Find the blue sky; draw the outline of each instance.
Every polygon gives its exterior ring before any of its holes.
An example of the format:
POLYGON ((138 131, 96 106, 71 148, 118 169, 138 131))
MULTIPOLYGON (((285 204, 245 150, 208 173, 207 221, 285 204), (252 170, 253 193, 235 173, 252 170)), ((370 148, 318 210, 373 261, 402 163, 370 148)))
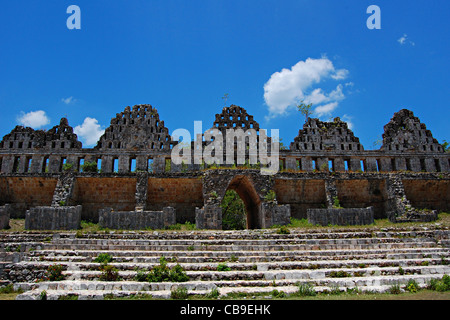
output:
POLYGON ((258 0, 166 0, 162 1, 126 0, 105 1, 97 0, 40 0, 3 1, 0 12, 0 136, 7 134, 18 124, 30 125, 37 129, 48 129, 58 124, 61 117, 66 116, 77 131, 84 147, 92 147, 92 140, 108 126, 113 117, 127 106, 147 103, 155 106, 171 133, 179 127, 193 132, 194 121, 203 120, 204 130, 211 126, 217 113, 222 111, 224 93, 230 94, 227 104, 235 104, 245 108, 264 129, 279 129, 284 143, 289 145, 303 125, 304 119, 295 108, 295 103, 302 99, 314 103, 315 116, 325 120, 336 116, 348 121, 366 149, 371 149, 394 113, 404 107, 412 110, 440 142, 448 140, 450 56, 449 36, 450 26, 450 2, 446 0, 425 1, 343 0, 258 0), (81 30, 69 30, 66 25, 68 6, 74 4, 81 8, 81 30), (372 3, 381 9, 381 29, 368 29, 365 22, 371 15, 365 12, 372 3))

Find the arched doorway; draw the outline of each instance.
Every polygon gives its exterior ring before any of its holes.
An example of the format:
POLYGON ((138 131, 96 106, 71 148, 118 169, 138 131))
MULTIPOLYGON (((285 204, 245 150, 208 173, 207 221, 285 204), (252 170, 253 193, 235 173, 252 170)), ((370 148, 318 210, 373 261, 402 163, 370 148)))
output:
POLYGON ((234 177, 228 185, 227 190, 233 190, 237 193, 244 203, 247 216, 247 229, 256 229, 261 228, 261 200, 256 191, 251 181, 247 177, 242 175, 239 175, 234 177))

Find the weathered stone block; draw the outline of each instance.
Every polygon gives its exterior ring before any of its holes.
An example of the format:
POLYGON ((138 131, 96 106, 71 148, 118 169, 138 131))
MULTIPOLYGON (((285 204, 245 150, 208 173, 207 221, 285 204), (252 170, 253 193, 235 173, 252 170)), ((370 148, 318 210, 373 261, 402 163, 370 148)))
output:
POLYGON ((30 230, 65 230, 80 229, 82 206, 66 206, 64 207, 34 207, 27 210, 25 217, 25 229, 30 230))
POLYGON ((315 225, 318 224, 323 226, 332 225, 362 225, 373 224, 374 218, 373 207, 366 208, 362 208, 324 209, 307 209, 307 214, 308 222, 315 225))
POLYGON ((296 158, 291 157, 287 157, 285 163, 286 169, 289 170, 297 170, 297 162, 296 158))
POLYGON ((213 204, 206 204, 202 209, 196 208, 195 213, 196 229, 209 229, 222 230, 222 209, 219 205, 213 204))
POLYGON ((171 207, 166 207, 161 211, 113 211, 109 208, 99 210, 99 225, 103 228, 130 230, 135 230, 151 228, 154 229, 162 229, 171 225, 175 224, 175 209, 171 207))
POLYGON ((11 205, 7 204, 3 206, 0 206, 0 229, 4 229, 9 228, 10 212, 11 207, 9 206, 11 205))
POLYGON ((290 223, 291 212, 290 211, 290 205, 279 205, 275 203, 269 202, 262 202, 261 205, 261 215, 262 219, 261 224, 261 228, 268 228, 274 225, 286 225, 290 223))

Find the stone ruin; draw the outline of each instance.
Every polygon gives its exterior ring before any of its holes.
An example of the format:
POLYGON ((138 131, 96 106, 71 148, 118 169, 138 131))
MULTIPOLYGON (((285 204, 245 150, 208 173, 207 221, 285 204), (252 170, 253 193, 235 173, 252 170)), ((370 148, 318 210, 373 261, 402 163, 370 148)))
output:
POLYGON ((395 116, 384 127, 384 132, 382 136, 383 140, 382 150, 387 151, 421 151, 425 152, 429 151, 434 152, 443 152, 443 147, 439 144, 437 140, 433 138, 431 131, 427 129, 425 124, 420 122, 418 118, 414 116, 413 112, 407 109, 403 109, 393 115, 395 116))
POLYGON ((172 144, 169 131, 164 125, 164 121, 159 120, 159 115, 156 109, 149 105, 137 105, 132 108, 126 107, 124 111, 116 115, 111 121, 110 126, 106 129, 104 134, 100 138, 95 149, 106 151, 107 149, 136 151, 141 150, 169 150, 172 144))
MULTIPOLYGON (((436 219, 438 211, 449 211, 450 198, 450 156, 412 112, 405 109, 398 111, 384 128, 383 144, 379 150, 366 150, 345 122, 337 118, 329 123, 309 117, 288 149, 279 151, 280 171, 272 176, 265 176, 250 166, 237 164, 233 169, 226 165, 212 166, 205 164, 174 165, 171 160, 171 150, 176 145, 155 108, 150 105, 137 105, 116 114, 94 148, 83 148, 67 119, 62 117, 60 124, 47 131, 17 126, 0 141, 0 227, 6 227, 8 218, 28 218, 27 228, 77 228, 80 219, 100 222, 111 228, 160 228, 179 222, 195 222, 199 228, 221 229, 221 202, 226 191, 233 188, 245 203, 248 228, 265 228, 289 223, 289 218, 306 218, 320 212, 322 218, 336 211, 334 204, 337 200, 345 210, 339 223, 369 223, 375 218, 389 218, 393 221, 436 219), (94 170, 84 170, 87 163, 94 164, 94 170), (274 192, 275 199, 267 199, 270 191, 274 192), (57 219, 67 219, 60 224, 57 219), (61 218, 58 212, 65 212, 61 218)), ((212 127, 224 132, 232 128, 261 130, 259 125, 244 108, 233 105, 216 114, 212 127)), ((209 143, 204 141, 200 146, 192 143, 191 148, 203 148, 209 143)), ((314 221, 326 221, 316 216, 314 221)))
POLYGON ((325 122, 312 118, 308 118, 302 129, 299 132, 298 136, 294 138, 294 142, 291 143, 290 148, 291 150, 300 151, 313 151, 317 150, 328 151, 347 151, 351 152, 356 151, 362 151, 363 147, 360 143, 359 138, 355 137, 353 132, 348 127, 346 122, 341 121, 339 117, 337 117, 331 122, 325 122))

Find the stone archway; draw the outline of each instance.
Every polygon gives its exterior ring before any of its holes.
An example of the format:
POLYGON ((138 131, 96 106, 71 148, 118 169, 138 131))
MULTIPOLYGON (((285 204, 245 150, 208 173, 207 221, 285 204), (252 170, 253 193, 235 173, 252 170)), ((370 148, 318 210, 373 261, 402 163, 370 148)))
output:
POLYGON ((247 215, 247 229, 256 229, 261 228, 261 200, 252 183, 249 178, 243 175, 236 175, 230 182, 227 187, 226 191, 230 189, 236 191, 236 192, 242 200, 244 202, 247 215))
POLYGON ((252 229, 265 228, 267 225, 264 215, 264 198, 268 191, 273 189, 274 181, 272 177, 260 174, 259 170, 251 170, 221 169, 219 170, 209 170, 204 173, 203 178, 203 195, 206 221, 205 228, 222 228, 222 222, 217 215, 221 209, 220 205, 225 195, 226 191, 230 189, 235 191, 244 202, 247 215, 247 228, 252 229))

